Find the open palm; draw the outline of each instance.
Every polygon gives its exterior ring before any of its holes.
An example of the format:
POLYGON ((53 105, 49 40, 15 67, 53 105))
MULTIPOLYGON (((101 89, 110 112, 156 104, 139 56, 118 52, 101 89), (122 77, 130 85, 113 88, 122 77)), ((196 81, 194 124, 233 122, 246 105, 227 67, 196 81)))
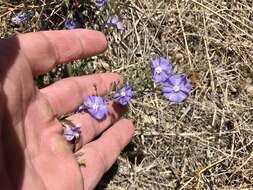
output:
POLYGON ((71 112, 81 104, 85 96, 98 94, 103 95, 109 92, 112 83, 123 81, 119 75, 111 73, 97 74, 79 77, 73 77, 61 80, 48 87, 39 90, 34 83, 33 77, 47 72, 58 64, 62 64, 76 59, 91 56, 104 51, 107 45, 104 35, 98 32, 80 29, 69 31, 55 31, 23 34, 13 38, 0 41, 0 79, 1 83, 0 96, 1 123, 0 130, 0 189, 19 189, 26 190, 33 189, 72 190, 93 189, 106 171, 110 168, 120 152, 130 140, 133 134, 133 127, 131 121, 124 119, 118 120, 122 113, 120 106, 110 103, 109 114, 103 121, 97 121, 87 114, 72 114, 68 119, 75 123, 81 124, 82 147, 77 153, 80 159, 85 159, 86 166, 79 166, 76 159, 63 135, 63 127, 56 117, 71 112), (92 140, 100 134, 102 134, 98 139, 92 140))

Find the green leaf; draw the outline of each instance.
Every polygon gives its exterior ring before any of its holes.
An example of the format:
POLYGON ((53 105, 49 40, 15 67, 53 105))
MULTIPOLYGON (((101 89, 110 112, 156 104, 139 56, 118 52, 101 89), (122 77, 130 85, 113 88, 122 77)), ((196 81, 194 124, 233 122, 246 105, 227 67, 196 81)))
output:
POLYGON ((79 167, 80 166, 86 166, 86 164, 85 160, 82 159, 78 160, 79 167))
POLYGON ((69 7, 70 0, 63 0, 66 6, 69 7))

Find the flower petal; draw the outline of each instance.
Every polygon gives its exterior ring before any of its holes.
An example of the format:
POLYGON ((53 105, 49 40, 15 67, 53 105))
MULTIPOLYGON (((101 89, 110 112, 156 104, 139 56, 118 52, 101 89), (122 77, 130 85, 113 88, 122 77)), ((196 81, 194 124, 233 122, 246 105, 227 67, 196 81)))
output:
POLYGON ((119 31, 123 30, 124 28, 124 26, 121 22, 117 22, 116 26, 119 31))
POLYGON ((173 102, 179 102, 177 103, 184 101, 188 96, 184 93, 180 91, 176 93, 173 92, 169 93, 164 93, 163 95, 169 100, 173 102))
POLYGON ((183 81, 184 83, 184 81, 186 77, 184 75, 178 74, 176 75, 171 75, 168 79, 169 82, 174 85, 180 85, 183 81))
POLYGON ((164 86, 162 90, 163 93, 169 93, 173 92, 173 86, 164 86))
POLYGON ((102 6, 105 4, 105 0, 96 0, 95 3, 96 1, 96 5, 101 7, 102 6))
POLYGON ((154 60, 153 60, 151 64, 151 68, 154 69, 160 65, 160 62, 158 58, 154 60))
POLYGON ((111 23, 116 25, 119 21, 120 20, 116 17, 114 17, 111 19, 111 23))
POLYGON ((84 100, 84 104, 88 107, 92 107, 92 106, 94 102, 95 101, 93 96, 89 96, 84 100))
POLYGON ((72 129, 70 128, 64 128, 64 135, 67 141, 72 141, 74 138, 74 133, 72 129))
POLYGON ((96 119, 100 119, 104 118, 105 114, 104 110, 99 110, 93 115, 96 119))

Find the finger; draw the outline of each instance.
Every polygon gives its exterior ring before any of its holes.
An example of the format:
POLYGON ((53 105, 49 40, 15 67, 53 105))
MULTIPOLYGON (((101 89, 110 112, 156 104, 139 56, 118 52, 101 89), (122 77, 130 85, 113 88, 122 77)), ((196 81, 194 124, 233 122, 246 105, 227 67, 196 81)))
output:
POLYGON ((129 142, 134 133, 133 125, 131 121, 125 119, 120 121, 110 128, 97 140, 90 143, 86 145, 79 151, 84 153, 80 158, 85 160, 86 165, 85 167, 81 167, 81 171, 83 175, 84 179, 84 185, 86 189, 93 189, 103 175, 112 165, 116 160, 121 151, 129 142))
POLYGON ((54 113, 58 114, 62 114, 70 112, 77 108, 83 101, 85 97, 92 95, 99 95, 101 96, 106 94, 112 90, 113 85, 118 84, 124 82, 121 76, 117 74, 111 73, 101 73, 99 74, 95 74, 86 76, 78 77, 73 77, 61 80, 41 90, 41 91, 45 96, 49 102, 53 109, 54 113))
POLYGON ((95 119, 90 115, 86 113, 84 114, 81 113, 73 115, 67 118, 67 120, 73 121, 71 122, 75 124, 80 124, 81 128, 81 136, 83 145, 84 145, 91 141, 96 137, 99 135, 115 122, 127 111, 127 108, 115 102, 110 102, 108 106, 108 115, 103 120, 99 120, 99 121, 95 119))
POLYGON ((36 33, 21 34, 16 37, 20 51, 20 55, 25 57, 28 61, 34 75, 42 74, 47 72, 58 64, 60 64, 81 58, 88 57, 95 55, 102 52, 107 48, 107 44, 105 36, 100 32, 90 30, 78 29, 73 30, 51 31, 36 32, 36 33))

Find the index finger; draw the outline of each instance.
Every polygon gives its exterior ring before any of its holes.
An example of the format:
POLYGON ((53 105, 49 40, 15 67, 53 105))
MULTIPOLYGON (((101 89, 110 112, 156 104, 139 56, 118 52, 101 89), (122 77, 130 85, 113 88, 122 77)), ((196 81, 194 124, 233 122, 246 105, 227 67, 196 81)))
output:
POLYGON ((92 56, 103 52, 107 47, 107 42, 105 36, 101 32, 89 30, 81 29, 77 29, 73 30, 46 31, 24 34, 17 35, 18 44, 21 52, 18 56, 24 56, 28 61, 32 71, 34 75, 42 74, 47 72, 54 67, 59 64, 61 64, 78 59, 92 56))

